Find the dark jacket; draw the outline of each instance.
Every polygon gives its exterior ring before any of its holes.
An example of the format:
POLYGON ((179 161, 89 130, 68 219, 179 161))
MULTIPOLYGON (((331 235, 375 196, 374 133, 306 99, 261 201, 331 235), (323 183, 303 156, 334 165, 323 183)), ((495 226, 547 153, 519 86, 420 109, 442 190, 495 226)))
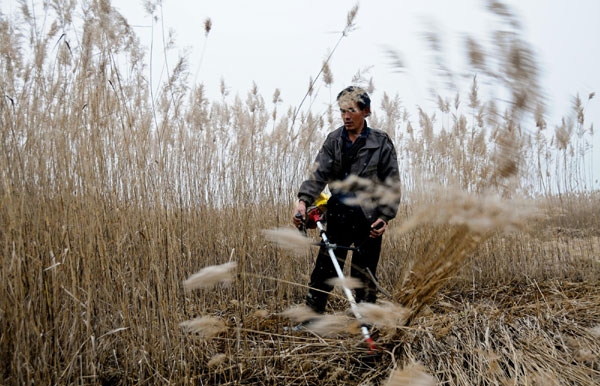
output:
MULTIPOLYGON (((377 183, 396 183, 399 179, 399 174, 397 158, 394 146, 388 135, 384 132, 371 128, 365 144, 359 151, 354 161, 350 167, 350 173, 359 177, 369 179, 377 183)), ((344 174, 342 167, 342 149, 343 143, 342 134, 343 126, 329 133, 315 160, 316 168, 311 177, 302 183, 297 197, 311 205, 328 183, 341 180, 344 174)), ((373 222, 379 217, 387 222, 396 216, 398 205, 398 199, 393 203, 371 205, 361 204, 361 208, 368 221, 373 222)))

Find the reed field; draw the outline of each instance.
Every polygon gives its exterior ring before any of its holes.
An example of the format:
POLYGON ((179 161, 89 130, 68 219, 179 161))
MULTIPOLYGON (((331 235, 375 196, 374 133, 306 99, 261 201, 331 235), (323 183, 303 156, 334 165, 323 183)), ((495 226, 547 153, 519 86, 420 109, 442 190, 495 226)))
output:
MULTIPOLYGON (((478 41, 468 40, 468 57, 472 72, 468 87, 453 94, 440 93, 438 107, 409 113, 398 98, 385 94, 374 100, 369 126, 385 130, 395 143, 401 172, 400 185, 372 186, 358 180, 364 200, 401 198, 399 213, 386 233, 377 275, 381 292, 376 306, 364 308, 379 351, 369 354, 341 291, 335 289, 319 331, 289 332, 301 309, 317 249, 300 245, 281 228, 291 228, 296 189, 307 176, 326 133, 340 125, 335 104, 325 111, 284 105, 277 90, 273 96, 262 96, 258 86, 232 94, 223 83, 221 99, 208 100, 202 85, 192 85, 185 57, 173 64, 158 93, 150 85, 148 66, 136 35, 108 0, 44 2, 44 25, 24 1, 19 18, 0 17, 0 249, 0 384, 47 384, 182 384, 541 385, 600 385, 600 191, 593 190, 592 125, 585 117, 586 104, 597 102, 593 94, 575 97, 562 122, 546 122, 540 95, 535 58, 517 31, 495 35, 495 54, 486 57, 478 41), (485 76, 506 91, 506 104, 484 98, 485 76), (493 74, 492 59, 504 71, 493 74)), ((510 15, 500 3, 492 2, 488 9, 510 24, 510 15)), ((329 70, 325 65, 314 82, 332 85, 329 70)), ((356 8, 348 14, 347 31, 352 27, 356 8)))

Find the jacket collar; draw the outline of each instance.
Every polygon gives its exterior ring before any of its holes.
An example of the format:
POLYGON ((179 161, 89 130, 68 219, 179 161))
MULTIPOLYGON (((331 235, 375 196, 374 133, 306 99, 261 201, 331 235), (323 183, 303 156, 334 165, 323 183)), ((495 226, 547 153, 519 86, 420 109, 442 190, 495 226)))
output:
MULTIPOLYGON (((359 137, 364 137, 362 138, 368 139, 371 130, 368 126, 366 119, 364 125, 364 126, 359 135, 359 137)), ((343 125, 341 128, 341 137, 345 139, 350 140, 347 130, 343 125)))
MULTIPOLYGON (((373 129, 368 126, 365 119, 365 128, 368 128, 368 134, 365 145, 364 145, 363 149, 372 149, 377 148, 381 145, 378 142, 378 136, 373 134, 373 129)), ((338 127, 339 134, 336 139, 337 145, 338 150, 341 151, 341 147, 343 143, 342 137, 345 131, 345 126, 338 127)), ((362 130, 361 133, 362 136, 362 130)))

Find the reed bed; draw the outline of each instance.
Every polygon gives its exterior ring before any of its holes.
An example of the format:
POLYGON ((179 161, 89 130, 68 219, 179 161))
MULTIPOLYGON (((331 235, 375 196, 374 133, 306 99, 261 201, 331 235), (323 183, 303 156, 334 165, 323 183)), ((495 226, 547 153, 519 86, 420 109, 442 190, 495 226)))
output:
MULTIPOLYGON (((277 249, 257 232, 250 232, 243 226, 255 227, 264 218, 252 209, 235 209, 239 219, 224 223, 221 219, 233 216, 226 210, 207 211, 201 216, 184 210, 167 217, 162 210, 106 209, 90 217, 89 205, 70 205, 66 211, 64 201, 29 201, 4 229, 13 242, 4 241, 5 261, 2 270, 2 290, 6 295, 2 307, 2 350, 4 383, 50 382, 55 383, 167 383, 258 383, 354 383, 384 381, 391 370, 419 360, 434 377, 459 385, 486 378, 490 384, 503 379, 519 384, 538 376, 549 376, 561 383, 591 384, 598 380, 597 355, 600 349, 592 331, 600 324, 600 300, 596 293, 598 264, 583 272, 590 255, 562 257, 573 264, 551 273, 552 266, 533 275, 502 264, 488 265, 483 276, 476 271, 477 263, 521 251, 524 241, 515 235, 513 241, 503 241, 503 235, 493 236, 479 246, 473 258, 428 301, 408 326, 400 324, 392 335, 382 326, 376 341, 384 352, 379 359, 369 357, 359 335, 349 330, 331 337, 289 333, 284 329, 293 323, 281 313, 302 301, 313 257, 298 257, 277 249), (202 268, 227 263, 232 259, 238 262, 234 282, 188 291, 183 281, 202 268), (204 317, 216 318, 223 323, 223 331, 210 339, 179 327, 181 322, 204 317), (498 347, 494 353, 502 365, 495 375, 477 374, 488 365, 489 346, 498 347), (578 353, 573 342, 579 342, 584 362, 573 359, 578 353), (447 363, 449 352, 458 352, 456 361, 447 363), (38 229, 39 236, 31 238, 31 229, 38 229), (451 336, 464 341, 458 347, 451 336), (533 346, 546 352, 531 352, 533 346)), ((410 261, 418 261, 431 242, 443 237, 444 230, 419 229, 410 234, 387 238, 379 277, 381 286, 400 299, 408 295, 398 280, 410 270, 410 261)), ((343 315, 347 307, 340 292, 331 303, 331 310, 343 315)), ((544 255, 530 254, 531 263, 544 255)), ((282 217, 291 208, 278 208, 282 217)), ((547 241, 538 239, 540 249, 547 241)), ((455 234, 448 228, 446 237, 455 234)))
MULTIPOLYGON (((207 101, 202 86, 190 86, 184 57, 171 69, 168 81, 155 93, 148 83, 143 55, 134 33, 107 0, 81 4, 85 12, 75 13, 76 3, 54 3, 44 9, 50 22, 42 27, 24 2, 19 19, 0 18, 0 147, 0 247, 3 253, 0 268, 0 368, 2 384, 431 384, 591 384, 600 383, 599 353, 600 299, 596 290, 600 273, 600 196, 590 186, 587 154, 579 152, 590 135, 581 98, 576 97, 572 111, 550 136, 534 95, 523 95, 524 89, 534 90, 535 72, 528 61, 509 67, 503 81, 515 98, 502 114, 493 103, 479 100, 475 78, 466 94, 469 105, 461 108, 461 93, 451 100, 441 95, 437 111, 419 111, 415 122, 397 99, 386 95, 368 123, 389 131, 401 159, 401 185, 385 188, 401 196, 401 210, 386 235, 379 270, 380 302, 370 311, 379 353, 369 356, 340 293, 335 291, 322 333, 289 333, 290 309, 302 303, 315 252, 307 253, 306 239, 294 254, 278 247, 299 239, 282 228, 290 225, 295 188, 304 177, 325 134, 337 124, 324 113, 283 107, 277 91, 270 104, 254 86, 244 98, 223 93, 221 101, 207 101), (524 200, 528 209, 514 216, 501 208, 518 208, 524 200)), ((514 33, 497 45, 524 55, 527 49, 514 33)), ((344 33, 350 32, 357 9, 351 10, 344 33)), ((491 11, 507 16, 495 1, 491 11)), ((387 197, 375 188, 370 199, 387 197)), ((477 44, 469 45, 478 65, 477 44)))

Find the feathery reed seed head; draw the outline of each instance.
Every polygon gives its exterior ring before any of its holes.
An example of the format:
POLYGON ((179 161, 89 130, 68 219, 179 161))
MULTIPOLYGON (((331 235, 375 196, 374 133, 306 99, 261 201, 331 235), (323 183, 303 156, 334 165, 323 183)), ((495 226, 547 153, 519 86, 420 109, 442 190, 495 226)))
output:
POLYGON ((382 302, 382 304, 366 303, 361 303, 357 305, 359 312, 364 318, 366 322, 378 327, 393 329, 404 326, 410 314, 409 310, 401 305, 390 302, 382 302))
POLYGON ((419 363, 413 363, 403 369, 394 369, 391 373, 384 386, 436 386, 436 379, 425 372, 425 368, 419 363))
POLYGON ((233 280, 233 271, 237 266, 237 262, 228 262, 228 263, 206 267, 191 276, 183 282, 184 288, 187 290, 210 287, 220 282, 228 283, 233 280))
POLYGON ((205 36, 208 36, 212 28, 212 21, 209 17, 205 19, 204 24, 205 36))
POLYGON ((221 353, 213 356, 207 363, 208 367, 213 368, 218 366, 224 362, 227 358, 227 356, 225 354, 221 353))
POLYGON ((268 240, 274 243, 281 248, 285 249, 298 256, 306 255, 310 250, 311 240, 303 235, 296 229, 285 227, 263 230, 263 233, 268 240))
POLYGON ((292 322, 299 323, 312 319, 320 315, 316 313, 316 312, 309 307, 305 305, 298 305, 300 306, 295 306, 288 309, 279 314, 291 320, 292 322))
POLYGON ((387 181, 383 184, 376 183, 369 179, 362 178, 354 175, 351 175, 342 181, 337 181, 330 184, 331 191, 338 191, 353 194, 349 197, 344 199, 345 205, 353 205, 367 207, 388 206, 392 206, 399 202, 401 198, 401 182, 391 182, 387 181))
POLYGON ((327 280, 326 283, 332 286, 345 287, 349 289, 363 288, 364 284, 362 281, 357 278, 353 277, 346 277, 343 279, 338 277, 334 277, 327 280))
POLYGON ((207 339, 211 338, 227 330, 225 323, 220 319, 215 317, 209 316, 203 316, 191 320, 185 321, 180 323, 180 326, 189 332, 197 334, 202 338, 207 339))
POLYGON ((329 87, 333 84, 333 75, 327 61, 324 61, 322 68, 323 78, 324 83, 329 87))
POLYGON ((261 319, 267 318, 269 316, 269 312, 263 309, 259 309, 255 311, 254 314, 255 317, 261 319))
POLYGON ((312 319, 306 326, 307 329, 319 335, 329 337, 348 334, 353 330, 352 325, 355 320, 354 319, 342 314, 328 314, 326 315, 319 315, 312 319))
POLYGON ((534 214, 534 208, 527 201, 515 199, 510 200, 502 198, 498 195, 493 193, 481 194, 476 194, 446 187, 433 187, 431 199, 415 211, 413 215, 403 223, 397 232, 402 233, 409 231, 419 225, 427 223, 461 225, 466 225, 470 231, 477 233, 485 233, 494 229, 507 229, 517 228, 523 224, 524 220, 534 214))

